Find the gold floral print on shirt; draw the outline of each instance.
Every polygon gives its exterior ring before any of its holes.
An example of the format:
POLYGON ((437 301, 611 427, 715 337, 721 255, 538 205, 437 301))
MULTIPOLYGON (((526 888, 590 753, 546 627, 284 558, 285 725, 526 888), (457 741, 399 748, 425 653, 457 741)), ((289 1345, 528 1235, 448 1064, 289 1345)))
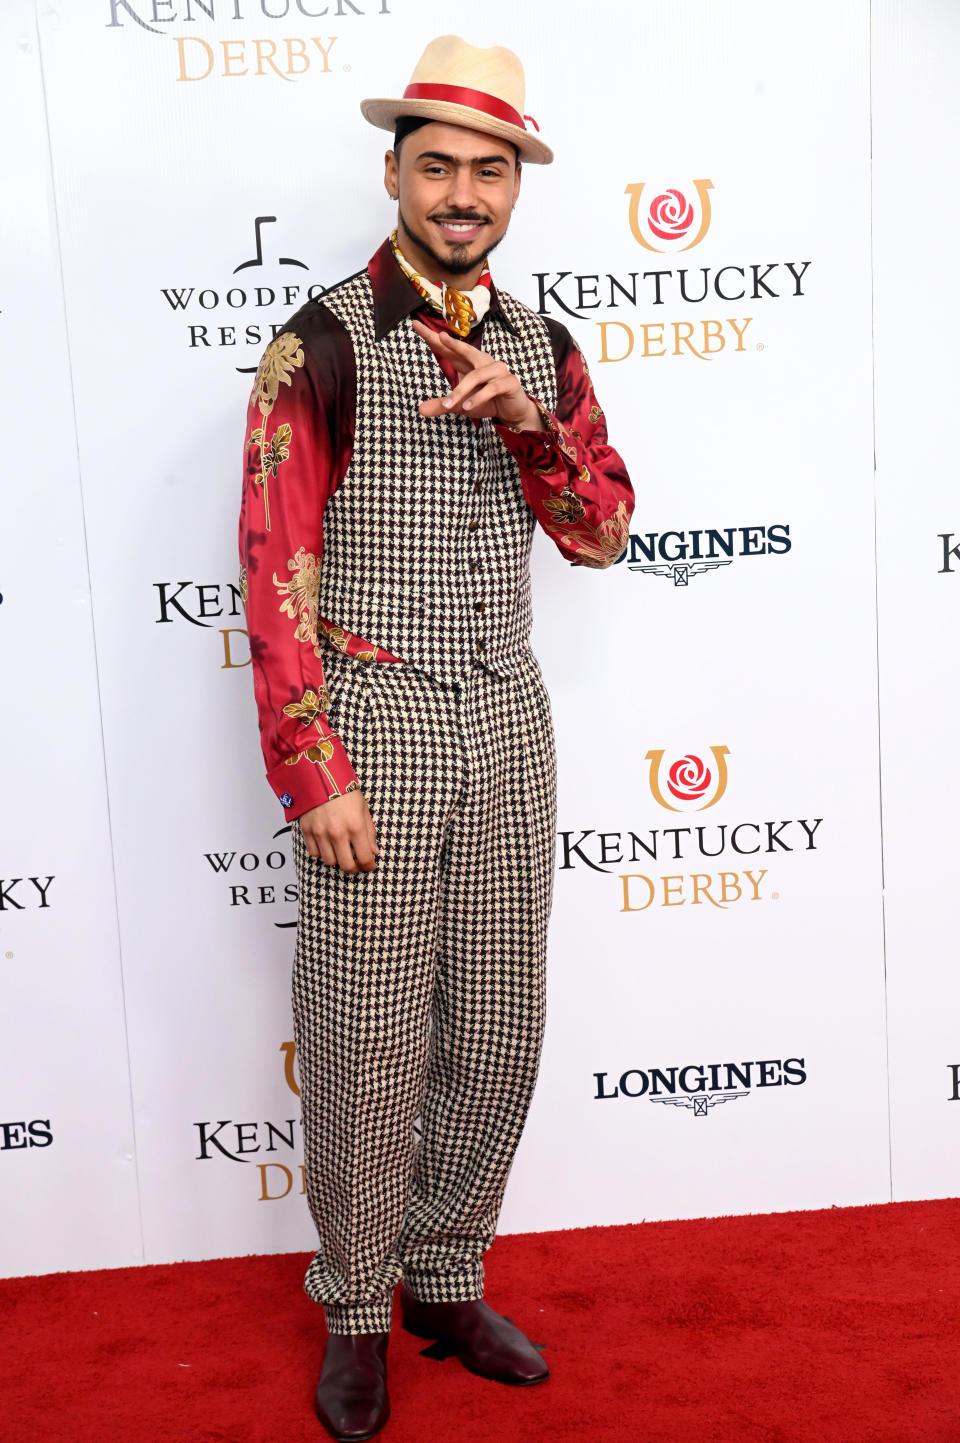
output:
POLYGON ((326 686, 322 686, 319 696, 314 690, 305 690, 301 702, 289 704, 283 708, 284 714, 302 720, 305 725, 316 724, 320 716, 330 708, 330 693, 326 686))
POLYGON ((575 554, 583 565, 600 569, 609 566, 618 559, 627 544, 629 537, 629 517, 627 513, 625 502, 620 500, 615 514, 605 519, 597 528, 586 526, 564 533, 564 540, 576 544, 575 554))
POLYGON ((326 621, 318 617, 318 626, 333 645, 342 652, 346 653, 348 643, 351 633, 340 627, 326 621))
POLYGON ((246 567, 241 566, 239 573, 238 586, 242 600, 245 607, 248 600, 248 579, 246 567))
POLYGON ((274 572, 273 581, 281 598, 279 610, 297 622, 295 640, 312 645, 317 656, 322 655, 318 645, 317 622, 320 565, 315 555, 301 546, 287 564, 291 576, 287 581, 281 581, 274 572))
POLYGON ((559 497, 549 497, 545 499, 544 506, 552 519, 556 522, 563 524, 568 524, 583 518, 586 513, 581 498, 572 490, 568 483, 559 497))
POLYGON ((301 702, 289 704, 283 708, 285 714, 302 720, 305 725, 313 725, 318 733, 318 741, 302 751, 285 758, 285 765, 294 766, 304 759, 320 767, 332 796, 337 796, 360 789, 359 781, 354 779, 341 791, 327 765, 335 754, 335 742, 332 736, 323 733, 320 718, 330 705, 329 692, 324 685, 319 695, 314 690, 305 690, 301 702))
POLYGON ((301 339, 291 332, 285 332, 274 339, 266 348, 261 359, 256 376, 251 399, 256 399, 262 416, 266 418, 271 414, 278 395, 280 382, 291 386, 293 370, 304 365, 304 356, 301 339))
MULTIPOLYGON (((289 458, 289 446, 292 436, 292 427, 286 423, 282 423, 277 429, 266 448, 261 453, 264 470, 269 472, 275 478, 281 464, 289 458)), ((260 440, 262 441, 264 428, 260 429, 260 440)))
POLYGON ((254 484, 262 486, 264 495, 266 530, 271 530, 269 501, 268 477, 276 478, 281 464, 289 458, 292 435, 292 427, 287 423, 280 423, 269 442, 266 442, 266 422, 251 432, 250 443, 256 447, 261 469, 257 470, 253 477, 254 484))
POLYGON ((551 459, 548 463, 533 466, 533 471, 536 476, 543 478, 558 475, 561 470, 560 463, 555 459, 551 459))

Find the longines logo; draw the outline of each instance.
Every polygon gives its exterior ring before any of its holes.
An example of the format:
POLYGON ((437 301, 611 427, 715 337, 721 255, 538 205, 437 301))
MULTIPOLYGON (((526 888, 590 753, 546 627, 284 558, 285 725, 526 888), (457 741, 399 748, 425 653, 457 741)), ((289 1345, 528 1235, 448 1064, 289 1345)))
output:
POLYGON ((629 544, 617 562, 626 558, 627 569, 644 574, 669 578, 675 587, 687 586, 691 578, 729 566, 739 557, 786 554, 792 547, 789 524, 776 524, 768 527, 760 526, 638 534, 630 533, 629 544))
MULTIPOLYGON (((250 1164, 256 1154, 277 1154, 287 1161, 258 1161, 254 1164, 259 1182, 259 1201, 278 1201, 292 1194, 295 1181, 299 1180, 299 1196, 305 1193, 304 1166, 294 1157, 302 1150, 298 1132, 300 1118, 288 1118, 279 1123, 268 1120, 239 1122, 231 1119, 194 1123, 198 1136, 199 1150, 194 1159, 198 1161, 212 1161, 220 1157, 241 1164, 250 1164)), ((298 1099, 300 1094, 295 1065, 295 1042, 286 1040, 280 1047, 282 1079, 289 1090, 298 1099)))
MULTIPOLYGON (((672 264, 625 272, 576 273, 566 270, 532 273, 538 287, 538 311, 544 315, 562 313, 585 320, 594 312, 608 313, 597 321, 600 361, 617 363, 632 358, 693 357, 707 362, 721 356, 764 350, 764 343, 751 330, 755 315, 729 316, 728 311, 737 302, 768 304, 782 298, 801 298, 810 261, 785 260, 690 267, 672 264), (621 319, 623 310, 677 305, 718 307, 719 315, 685 314, 683 318, 621 319)), ((629 182, 624 189, 628 200, 626 219, 629 233, 642 250, 669 258, 700 246, 710 231, 714 216, 712 180, 705 178, 653 186, 646 181, 629 182)))
POLYGON ((107 29, 138 29, 173 40, 176 54, 176 82, 196 82, 212 79, 270 79, 293 83, 310 75, 351 72, 351 64, 331 63, 331 53, 339 37, 306 35, 276 37, 239 35, 234 31, 227 39, 212 35, 205 39, 194 32, 175 34, 163 27, 174 25, 179 29, 193 25, 265 24, 278 21, 337 19, 352 21, 357 17, 392 14, 388 0, 326 0, 322 4, 317 0, 184 0, 177 6, 177 0, 106 0, 107 29))
MULTIPOLYGON (((701 823, 678 825, 623 832, 561 831, 562 855, 558 870, 571 870, 581 865, 597 872, 616 875, 621 885, 621 913, 645 912, 652 907, 710 906, 722 910, 738 902, 779 901, 781 893, 771 889, 769 869, 754 862, 744 867, 745 858, 815 852, 823 818, 701 823), (613 871, 619 865, 693 861, 707 859, 705 870, 658 873, 647 871, 613 871), (735 863, 735 869, 716 870, 712 864, 721 858, 735 863)), ((715 807, 726 795, 730 779, 730 747, 718 743, 684 752, 670 752, 657 746, 646 751, 647 783, 652 801, 660 808, 675 813, 699 813, 715 807)))
POLYGON ((711 1109, 720 1104, 749 1098, 753 1089, 803 1085, 807 1078, 804 1058, 791 1057, 785 1060, 773 1059, 735 1063, 693 1064, 680 1067, 656 1068, 634 1068, 624 1071, 616 1082, 608 1081, 608 1072, 593 1073, 596 1086, 593 1100, 610 1100, 623 1097, 633 1099, 644 1098, 653 1103, 689 1110, 694 1117, 706 1117, 711 1109))
POLYGON ((51 904, 49 896, 51 885, 55 878, 54 874, 46 877, 35 876, 7 878, 0 878, 0 911, 44 910, 50 908, 51 904))
POLYGON ((236 364, 237 373, 255 374, 261 348, 281 332, 290 314, 308 300, 317 299, 327 291, 325 286, 309 279, 309 265, 298 257, 278 254, 272 230, 265 239, 263 228, 277 223, 277 216, 263 215, 254 218, 253 252, 233 267, 231 275, 242 279, 221 281, 215 285, 179 285, 160 288, 170 310, 183 320, 187 350, 250 349, 253 365, 236 364), (276 307, 281 311, 281 317, 269 321, 263 313, 276 307), (265 258, 265 242, 270 252, 265 258))
MULTIPOLYGON (((235 850, 208 853, 203 856, 217 877, 225 879, 227 904, 231 908, 294 906, 294 916, 272 921, 275 928, 281 929, 294 928, 297 924, 295 911, 298 895, 296 880, 284 881, 282 874, 293 866, 287 853, 279 847, 273 847, 262 855, 254 851, 239 852, 235 850)), ((291 825, 287 823, 272 835, 273 842, 289 836, 291 825)))
POLYGON ((50 1146, 53 1140, 50 1118, 0 1123, 0 1151, 19 1150, 38 1147, 44 1148, 50 1146))
POLYGON ((152 584, 157 593, 157 613, 154 624, 188 623, 194 627, 215 629, 222 641, 222 660, 220 660, 220 647, 216 648, 219 669, 239 669, 251 664, 248 633, 245 626, 216 626, 217 621, 236 619, 245 620, 242 592, 237 584, 216 582, 206 583, 184 580, 180 581, 164 581, 152 584))

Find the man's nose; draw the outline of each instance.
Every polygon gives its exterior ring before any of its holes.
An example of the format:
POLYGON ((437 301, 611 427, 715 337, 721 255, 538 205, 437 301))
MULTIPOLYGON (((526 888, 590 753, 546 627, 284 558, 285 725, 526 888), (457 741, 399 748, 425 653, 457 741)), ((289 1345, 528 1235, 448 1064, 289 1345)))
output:
POLYGON ((478 205, 477 187, 472 172, 469 168, 454 171, 448 197, 450 205, 459 210, 476 210, 478 205))

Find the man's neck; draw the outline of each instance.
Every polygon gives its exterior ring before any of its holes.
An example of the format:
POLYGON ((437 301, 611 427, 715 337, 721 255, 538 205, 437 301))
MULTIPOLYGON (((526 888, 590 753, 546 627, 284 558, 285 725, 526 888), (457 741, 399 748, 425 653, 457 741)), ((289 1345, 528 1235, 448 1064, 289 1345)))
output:
POLYGON ((481 256, 476 265, 469 272, 455 274, 440 267, 433 256, 423 251, 405 230, 401 223, 397 226, 397 244, 405 259, 426 279, 439 286, 443 286, 463 291, 471 290, 477 284, 484 269, 485 257, 481 256))

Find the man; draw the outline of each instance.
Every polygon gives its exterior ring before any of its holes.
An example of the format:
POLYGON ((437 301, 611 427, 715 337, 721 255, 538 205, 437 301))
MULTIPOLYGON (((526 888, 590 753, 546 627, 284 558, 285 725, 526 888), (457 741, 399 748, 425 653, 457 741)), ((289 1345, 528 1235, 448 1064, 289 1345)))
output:
POLYGON ((552 900, 556 814, 555 745, 549 697, 531 647, 530 546, 538 522, 570 563, 607 568, 623 553, 634 497, 623 463, 610 445, 582 355, 567 330, 494 288, 486 258, 505 234, 520 187, 522 162, 549 163, 553 154, 525 124, 522 67, 514 54, 445 36, 429 44, 402 99, 363 101, 365 118, 397 133, 386 155, 385 188, 398 203, 398 227, 364 269, 298 311, 264 353, 250 400, 239 552, 266 771, 292 829, 300 908, 293 976, 294 1026, 301 1081, 307 1196, 320 1241, 303 1286, 325 1309, 329 1336, 314 1403, 334 1438, 370 1438, 389 1416, 385 1361, 394 1287, 400 1280, 403 1325, 483 1377, 529 1385, 549 1376, 538 1346, 483 1300, 483 1254, 493 1241, 509 1168, 528 1112, 542 1046, 547 926, 552 900))

